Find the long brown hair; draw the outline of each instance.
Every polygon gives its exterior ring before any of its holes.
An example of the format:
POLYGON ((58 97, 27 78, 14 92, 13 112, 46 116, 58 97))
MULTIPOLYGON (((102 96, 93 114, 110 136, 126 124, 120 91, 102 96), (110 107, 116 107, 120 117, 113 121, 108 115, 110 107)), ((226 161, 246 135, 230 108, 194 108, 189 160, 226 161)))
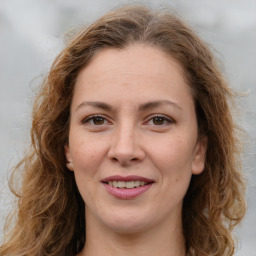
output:
POLYGON ((73 255, 80 251, 85 242, 84 203, 79 194, 74 180, 73 173, 67 170, 64 149, 64 145, 68 139, 70 108, 74 88, 77 76, 80 70, 88 64, 95 54, 104 48, 109 47, 122 49, 134 43, 141 43, 148 46, 157 47, 177 60, 183 67, 185 76, 192 90, 195 103, 200 135, 208 136, 208 144, 205 169, 201 175, 193 176, 183 204, 183 231, 186 243, 186 250, 188 255, 205 255, 228 256, 233 255, 235 246, 231 233, 234 226, 240 222, 245 212, 244 191, 244 183, 240 171, 240 144, 237 138, 237 130, 231 115, 229 101, 232 97, 232 93, 222 76, 209 48, 200 38, 171 11, 153 11, 143 6, 130 6, 117 9, 105 15, 90 26, 80 32, 57 57, 42 85, 34 104, 33 113, 33 121, 31 131, 31 147, 14 171, 21 171, 23 176, 23 182, 20 190, 15 192, 18 198, 16 221, 0 250, 0 255, 43 255, 73 255))

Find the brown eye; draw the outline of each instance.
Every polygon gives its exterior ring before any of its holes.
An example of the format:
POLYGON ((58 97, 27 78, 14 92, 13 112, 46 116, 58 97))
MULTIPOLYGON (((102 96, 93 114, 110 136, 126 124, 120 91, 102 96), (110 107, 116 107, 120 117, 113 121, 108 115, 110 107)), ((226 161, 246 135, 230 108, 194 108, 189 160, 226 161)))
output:
POLYGON ((154 117, 152 120, 154 125, 163 125, 165 121, 166 120, 162 117, 154 117))
POLYGON ((93 117, 92 120, 93 124, 96 125, 103 125, 105 120, 103 117, 97 116, 98 117, 93 117))
POLYGON ((160 128, 168 127, 170 125, 175 123, 175 121, 171 118, 165 115, 158 114, 156 115, 150 116, 152 117, 148 119, 144 124, 145 124, 160 128))
POLYGON ((94 126, 99 126, 104 125, 108 123, 106 119, 107 118, 105 118, 101 116, 95 115, 96 116, 91 116, 83 120, 82 119, 82 124, 87 125, 85 124, 89 125, 94 126))

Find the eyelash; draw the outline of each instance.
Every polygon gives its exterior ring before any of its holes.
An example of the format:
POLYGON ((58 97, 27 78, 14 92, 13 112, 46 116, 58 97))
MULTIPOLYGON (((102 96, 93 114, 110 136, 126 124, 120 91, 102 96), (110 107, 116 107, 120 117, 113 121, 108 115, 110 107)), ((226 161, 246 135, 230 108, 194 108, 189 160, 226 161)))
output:
MULTIPOLYGON (((105 124, 106 121, 109 125, 109 123, 111 124, 112 123, 108 121, 107 118, 101 115, 92 115, 82 120, 81 122, 83 125, 88 124, 95 126, 101 126, 105 124), (90 123, 90 121, 94 122, 96 119, 97 118, 102 118, 100 119, 104 122, 102 124, 98 124, 98 125, 94 123, 90 123)), ((149 117, 146 122, 142 123, 145 124, 146 124, 152 121, 156 118, 160 118, 165 123, 163 124, 156 124, 154 123, 150 125, 155 126, 161 127, 159 126, 164 126, 172 124, 176 123, 175 122, 173 119, 164 115, 158 114, 154 114, 149 117)))
POLYGON ((151 124, 154 126, 163 126, 173 124, 176 122, 171 118, 164 115, 159 114, 155 114, 155 115, 150 116, 146 122, 147 124, 150 120, 151 121, 155 122, 153 121, 155 118, 159 118, 162 119, 163 122, 165 122, 165 124, 161 124, 157 125, 158 124, 151 124))
MULTIPOLYGON (((103 121, 104 122, 108 120, 103 116, 101 115, 92 115, 88 117, 84 119, 83 119, 81 123, 84 124, 86 124, 90 122, 91 121, 96 120, 96 118, 101 118, 103 121)), ((101 125, 92 124, 91 125, 99 126, 101 125)))

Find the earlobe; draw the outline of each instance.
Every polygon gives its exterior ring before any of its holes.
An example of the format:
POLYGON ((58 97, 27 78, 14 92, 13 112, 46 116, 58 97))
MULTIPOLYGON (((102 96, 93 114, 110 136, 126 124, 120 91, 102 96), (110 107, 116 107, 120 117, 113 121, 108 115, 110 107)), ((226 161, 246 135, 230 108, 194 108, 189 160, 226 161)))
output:
POLYGON ((72 159, 69 146, 68 144, 65 144, 64 148, 65 152, 66 160, 66 165, 69 170, 72 171, 74 170, 73 165, 72 159))
POLYGON ((201 138, 200 137, 200 141, 199 139, 195 148, 194 156, 192 166, 192 174, 197 175, 201 174, 203 171, 205 167, 206 156, 207 146, 207 137, 205 136, 201 138))

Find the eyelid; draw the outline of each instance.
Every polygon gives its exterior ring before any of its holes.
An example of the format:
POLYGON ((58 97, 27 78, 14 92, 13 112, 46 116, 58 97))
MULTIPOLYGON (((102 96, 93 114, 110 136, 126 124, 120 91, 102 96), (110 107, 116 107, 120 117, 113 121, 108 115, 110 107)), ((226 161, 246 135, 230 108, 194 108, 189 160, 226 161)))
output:
POLYGON ((108 124, 112 124, 111 123, 108 118, 104 115, 100 114, 93 114, 91 115, 90 115, 86 117, 81 120, 81 124, 85 125, 85 124, 89 123, 89 121, 93 120, 93 118, 99 117, 104 119, 105 122, 106 120, 108 124))
MULTIPOLYGON (((147 119, 145 123, 144 121, 144 124, 147 123, 154 118, 158 117, 162 118, 170 124, 175 124, 176 122, 174 119, 166 115, 162 114, 154 114, 150 115, 147 119)), ((159 126, 161 126, 160 124, 159 126)))
MULTIPOLYGON (((153 118, 159 117, 165 119, 163 120, 168 122, 168 124, 162 125, 154 125, 157 126, 163 126, 173 124, 177 123, 176 122, 174 119, 166 115, 162 114, 150 114, 152 115, 148 116, 146 120, 143 124, 143 125, 146 124, 152 120, 153 120, 153 118)), ((81 120, 81 124, 84 125, 95 118, 99 117, 105 119, 103 120, 107 122, 107 124, 111 124, 113 122, 109 121, 109 118, 102 114, 93 114, 86 117, 81 120)), ((101 125, 97 125, 100 126, 105 125, 103 124, 101 125)), ((96 124, 95 126, 97 126, 96 124)))

